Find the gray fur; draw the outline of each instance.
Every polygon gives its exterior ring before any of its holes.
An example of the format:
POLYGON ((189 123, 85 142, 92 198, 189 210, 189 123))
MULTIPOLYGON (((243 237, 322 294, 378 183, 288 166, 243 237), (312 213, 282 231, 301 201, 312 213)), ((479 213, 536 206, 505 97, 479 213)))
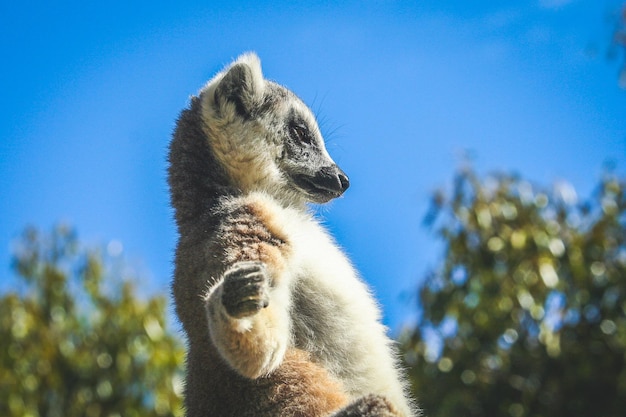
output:
POLYGON ((263 78, 258 57, 248 53, 214 77, 181 114, 170 147, 169 185, 179 233, 173 287, 176 310, 188 340, 185 404, 187 416, 331 416, 340 417, 411 416, 415 411, 398 368, 394 349, 381 324, 378 306, 342 251, 306 208, 306 202, 323 203, 342 194, 349 185, 348 178, 329 157, 313 114, 290 90, 263 78))

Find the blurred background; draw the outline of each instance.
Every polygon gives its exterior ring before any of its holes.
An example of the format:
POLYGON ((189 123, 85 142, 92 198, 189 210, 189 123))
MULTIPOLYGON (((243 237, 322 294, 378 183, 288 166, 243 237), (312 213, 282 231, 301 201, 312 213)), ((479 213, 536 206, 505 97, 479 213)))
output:
MULTIPOLYGON (((180 400, 181 339, 168 302, 175 234, 165 177, 167 147, 178 113, 209 78, 244 51, 257 51, 266 76, 294 90, 315 111, 333 157, 350 177, 352 186, 344 197, 317 211, 379 298, 390 333, 400 341, 428 415, 561 415, 587 415, 584 406, 564 404, 571 394, 590 390, 581 385, 563 386, 561 333, 587 320, 592 329, 567 339, 577 346, 593 346, 598 357, 623 358, 602 368, 614 371, 601 390, 608 398, 581 399, 586 404, 608 403, 603 415, 618 415, 626 395, 624 368, 625 325, 623 180, 626 161, 626 87, 623 0, 433 1, 359 2, 107 2, 4 2, 0 7, 0 49, 3 59, 0 81, 0 292, 3 322, 0 410, 6 415, 71 415, 71 406, 94 415, 119 415, 117 398, 131 398, 156 416, 176 412, 180 400), (160 369, 168 383, 139 389, 134 381, 144 369, 146 381, 157 380, 151 370, 160 369), (66 350, 30 351, 28 340, 47 341, 66 350), (486 315, 499 308, 505 321, 481 320, 486 315), (110 378, 126 378, 130 391, 115 391, 123 382, 110 378), (143 317, 133 328, 122 318, 143 317), (59 360, 68 374, 54 375, 59 360), (128 375, 112 370, 137 366, 128 375), (121 316, 116 325, 101 317, 121 316), (512 391, 492 391, 495 386, 507 386, 512 391)), ((579 378, 593 380, 592 366, 581 359, 579 378)), ((578 358, 589 358, 590 350, 581 349, 578 358)))

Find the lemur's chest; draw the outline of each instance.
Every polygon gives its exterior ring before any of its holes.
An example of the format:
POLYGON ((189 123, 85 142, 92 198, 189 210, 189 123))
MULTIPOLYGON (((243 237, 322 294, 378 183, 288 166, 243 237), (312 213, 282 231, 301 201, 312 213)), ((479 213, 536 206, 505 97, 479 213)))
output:
POLYGON ((378 317, 378 309, 368 289, 358 275, 346 256, 330 235, 317 219, 303 210, 282 206, 275 200, 266 194, 260 193, 252 193, 242 199, 237 206, 249 206, 255 208, 251 212, 264 224, 264 228, 280 237, 280 241, 285 243, 285 278, 292 288, 294 315, 302 314, 306 323, 326 323, 334 315, 336 321, 376 321, 378 317))

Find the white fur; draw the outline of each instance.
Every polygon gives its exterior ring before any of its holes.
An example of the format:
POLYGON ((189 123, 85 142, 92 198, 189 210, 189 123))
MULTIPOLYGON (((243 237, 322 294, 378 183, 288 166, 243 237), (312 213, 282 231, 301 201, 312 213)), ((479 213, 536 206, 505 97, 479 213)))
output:
POLYGON ((319 303, 331 302, 338 307, 336 311, 327 311, 327 317, 317 317, 321 322, 328 321, 338 322, 342 325, 335 337, 342 340, 348 350, 343 352, 333 352, 334 356, 321 358, 323 365, 340 379, 353 398, 372 393, 385 395, 404 415, 411 416, 413 406, 407 399, 407 387, 400 373, 392 344, 386 334, 386 329, 380 322, 380 310, 369 289, 359 276, 343 252, 314 217, 305 211, 279 205, 274 198, 264 193, 250 193, 246 200, 260 202, 266 208, 271 208, 274 216, 281 220, 281 225, 292 247, 293 256, 290 260, 287 282, 294 288, 299 284, 308 285, 314 288, 320 298, 319 303), (350 365, 357 368, 347 369, 346 356, 350 365))
MULTIPOLYGON (((244 195, 235 199, 234 204, 247 205, 261 205, 279 225, 290 246, 286 270, 282 271, 278 284, 270 294, 270 304, 278 319, 271 329, 264 328, 263 319, 256 316, 214 322, 210 331, 222 355, 227 355, 227 349, 220 348, 220 335, 229 328, 241 332, 257 332, 268 336, 258 354, 263 355, 261 374, 270 372, 278 366, 288 346, 304 347, 318 361, 342 382, 353 399, 368 394, 380 394, 385 396, 406 416, 413 416, 413 406, 407 395, 406 383, 401 375, 392 344, 380 319, 380 310, 372 295, 347 258, 327 232, 306 209, 305 196, 295 191, 282 174, 276 161, 282 146, 278 141, 279 132, 262 120, 253 122, 240 120, 234 107, 227 105, 217 113, 214 108, 216 87, 228 71, 228 67, 212 79, 201 91, 204 130, 218 159, 228 171, 244 195), (316 317, 306 317, 311 323, 299 322, 299 309, 315 311, 316 317), (295 305, 294 300, 305 293, 304 305, 295 305)), ((304 115, 319 141, 322 155, 331 164, 332 160, 326 151, 315 118, 308 108, 296 97, 289 96, 276 112, 294 108, 304 115)), ((245 54, 234 63, 247 63, 252 70, 255 94, 267 94, 268 85, 261 72, 260 61, 254 54, 245 54)), ((208 298, 221 299, 219 283, 208 298)))

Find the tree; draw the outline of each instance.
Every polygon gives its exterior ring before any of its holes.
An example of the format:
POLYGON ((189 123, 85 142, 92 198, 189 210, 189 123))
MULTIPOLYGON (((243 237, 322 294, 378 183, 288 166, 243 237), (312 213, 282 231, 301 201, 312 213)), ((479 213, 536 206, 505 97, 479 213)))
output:
POLYGON ((138 297, 132 281, 120 277, 128 273, 128 267, 120 260, 96 250, 82 247, 71 229, 59 226, 49 235, 43 235, 34 229, 27 229, 16 247, 14 265, 20 289, 3 295, 0 301, 0 416, 156 416, 181 415, 180 387, 183 352, 180 342, 168 330, 165 321, 166 297, 158 296, 142 299, 138 297))
POLYGON ((427 221, 444 242, 443 264, 428 276, 418 295, 423 309, 418 325, 402 337, 402 348, 409 366, 415 391, 429 417, 458 416, 622 416, 626 407, 626 182, 613 175, 605 174, 592 198, 580 205, 572 187, 564 183, 558 184, 553 191, 542 190, 515 176, 497 175, 481 180, 469 168, 457 174, 449 198, 442 192, 436 193, 427 221))

